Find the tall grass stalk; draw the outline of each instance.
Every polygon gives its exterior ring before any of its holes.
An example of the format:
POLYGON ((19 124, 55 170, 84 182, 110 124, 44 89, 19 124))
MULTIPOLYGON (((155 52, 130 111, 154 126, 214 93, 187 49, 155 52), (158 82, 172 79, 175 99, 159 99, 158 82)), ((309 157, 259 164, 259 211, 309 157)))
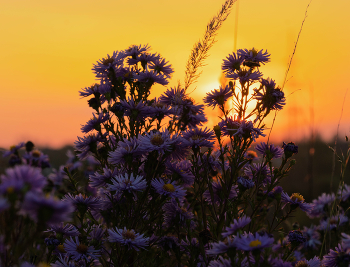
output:
POLYGON ((208 24, 203 38, 194 44, 192 51, 186 65, 185 77, 184 86, 186 92, 189 86, 197 81, 202 72, 198 72, 200 68, 204 66, 204 60, 209 56, 208 52, 215 42, 216 42, 215 37, 219 29, 227 18, 230 13, 231 13, 233 5, 237 0, 226 0, 218 14, 211 19, 208 24))

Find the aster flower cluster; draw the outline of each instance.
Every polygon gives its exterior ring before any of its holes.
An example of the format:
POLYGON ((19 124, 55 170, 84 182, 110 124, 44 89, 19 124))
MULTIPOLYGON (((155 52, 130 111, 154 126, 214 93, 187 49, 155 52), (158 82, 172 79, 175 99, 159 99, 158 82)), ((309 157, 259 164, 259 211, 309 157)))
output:
POLYGON ((170 64, 158 54, 150 52, 150 46, 134 45, 122 51, 116 51, 96 62, 92 68, 98 82, 81 90, 80 96, 88 99, 88 104, 92 109, 92 119, 81 126, 82 136, 77 138, 74 152, 68 151, 66 165, 51 170, 47 156, 35 149, 31 142, 21 143, 5 151, 4 156, 9 158, 10 167, 0 177, 0 266, 41 266, 45 263, 52 266, 271 266, 336 266, 341 262, 350 262, 350 237, 347 231, 349 220, 350 187, 344 184, 337 194, 324 194, 310 203, 299 193, 288 193, 280 186, 294 164, 293 156, 298 153, 298 146, 291 142, 278 146, 264 142, 256 144, 257 139, 264 135, 264 119, 270 111, 282 109, 285 103, 284 95, 272 79, 264 79, 260 67, 269 61, 270 56, 266 51, 254 49, 241 49, 227 57, 222 67, 230 83, 208 93, 204 99, 206 106, 221 109, 220 122, 212 129, 205 127, 204 105, 197 104, 180 85, 165 89, 161 97, 150 99, 153 85, 166 86, 173 72, 170 64), (295 211, 303 212, 312 218, 320 218, 319 224, 301 228, 298 224, 291 224, 295 211), (323 246, 326 237, 334 241, 335 251, 327 242, 327 251, 323 246), (250 101, 256 101, 256 107, 249 113, 247 107, 250 101), (322 258, 316 256, 321 248, 326 255, 322 258), (252 85, 259 83, 260 89, 250 90, 252 85), (230 110, 228 101, 232 99, 235 106, 230 110))

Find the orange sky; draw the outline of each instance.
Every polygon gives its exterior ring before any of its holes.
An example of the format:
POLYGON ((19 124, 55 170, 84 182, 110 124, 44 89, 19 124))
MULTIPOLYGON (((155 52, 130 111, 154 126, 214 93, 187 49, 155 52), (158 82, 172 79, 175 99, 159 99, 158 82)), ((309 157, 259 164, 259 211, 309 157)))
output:
MULTIPOLYGON (((153 52, 158 52, 172 64, 175 72, 169 86, 176 85, 178 80, 183 81, 185 65, 193 45, 203 34, 208 21, 221 7, 224 1, 212 0, 179 0, 175 1, 155 0, 136 0, 132 1, 110 0, 99 1, 85 0, 65 0, 55 1, 33 0, 13 0, 0 3, 0 34, 1 38, 0 63, 1 116, 0 147, 7 147, 22 141, 32 140, 36 145, 58 147, 73 143, 80 134, 80 128, 91 116, 92 109, 87 106, 86 99, 79 99, 78 90, 95 82, 91 70, 92 64, 114 50, 122 50, 133 44, 150 44, 153 52)), ((285 89, 287 100, 286 108, 278 114, 272 136, 275 141, 300 139, 309 135, 312 118, 316 129, 325 139, 331 137, 336 131, 346 90, 350 87, 349 75, 350 49, 350 21, 348 13, 350 1, 346 0, 329 1, 314 0, 310 6, 285 89), (315 116, 310 116, 312 109, 315 116)), ((271 62, 261 69, 266 77, 271 77, 279 84, 283 83, 284 74, 298 34, 308 1, 304 0, 283 1, 279 0, 239 0, 238 19, 237 48, 248 48, 267 49, 271 56, 271 62)), ((196 85, 197 89, 191 96, 200 103, 207 92, 218 87, 222 60, 234 49, 235 8, 231 14, 218 33, 217 42, 211 50, 201 77, 196 85)), ((350 135, 350 92, 348 92, 340 125, 339 136, 350 135)), ((165 88, 157 87, 152 94, 158 97, 165 88)), ((216 121, 216 112, 209 114, 211 120, 216 121)))

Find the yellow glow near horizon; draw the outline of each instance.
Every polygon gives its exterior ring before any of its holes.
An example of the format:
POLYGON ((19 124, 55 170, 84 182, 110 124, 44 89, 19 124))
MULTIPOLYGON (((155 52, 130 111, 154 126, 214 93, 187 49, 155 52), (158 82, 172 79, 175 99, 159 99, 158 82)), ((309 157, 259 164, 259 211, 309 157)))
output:
MULTIPOLYGON (((178 80, 183 82, 186 62, 194 43, 200 39, 210 18, 218 12, 224 1, 201 0, 185 1, 136 0, 132 2, 122 1, 65 0, 57 1, 31 0, 2 1, 0 12, 1 33, 0 68, 1 90, 0 106, 2 113, 1 119, 0 148, 31 139, 36 145, 57 147, 73 143, 77 136, 82 136, 79 129, 91 116, 92 110, 87 106, 86 99, 80 99, 77 91, 96 82, 90 68, 99 59, 116 50, 124 50, 132 44, 150 44, 153 53, 158 52, 172 64, 175 71, 168 87, 176 86, 178 80)), ((271 137, 275 140, 286 138, 300 139, 309 136, 312 126, 325 138, 331 137, 336 130, 346 89, 350 87, 348 76, 350 56, 348 45, 350 41, 350 20, 348 14, 350 1, 339 1, 335 4, 324 0, 311 2, 284 91, 288 97, 285 109, 278 113, 271 137)), ((219 31, 214 45, 211 49, 198 82, 189 88, 189 92, 198 87, 191 95, 200 104, 205 94, 219 86, 222 61, 235 47, 265 49, 271 54, 271 62, 261 68, 265 77, 272 77, 280 86, 283 82, 288 59, 292 52, 309 0, 279 1, 239 0, 237 43, 234 45, 236 10, 231 13, 219 31)), ((343 136, 350 132, 350 104, 346 99, 339 133, 343 136)), ((217 120, 217 110, 206 109, 209 120, 217 120)), ((151 96, 159 96, 167 87, 156 86, 151 96)), ((272 114, 267 121, 269 128, 273 118, 272 114)))

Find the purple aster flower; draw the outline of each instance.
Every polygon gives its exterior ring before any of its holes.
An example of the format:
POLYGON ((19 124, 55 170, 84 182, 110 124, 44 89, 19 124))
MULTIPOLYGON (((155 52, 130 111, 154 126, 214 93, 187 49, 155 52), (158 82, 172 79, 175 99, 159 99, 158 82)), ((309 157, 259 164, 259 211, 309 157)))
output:
POLYGON ((55 198, 50 196, 46 197, 34 192, 28 192, 25 196, 23 204, 20 213, 29 217, 36 222, 43 222, 49 224, 56 224, 65 221, 69 221, 71 217, 71 214, 74 210, 71 204, 67 202, 59 200, 55 198))
POLYGON ((276 148, 273 144, 268 145, 267 143, 263 142, 256 146, 256 150, 262 154, 265 157, 269 159, 276 158, 280 158, 283 154, 283 149, 277 146, 276 148))
POLYGON ((254 98, 259 101, 262 106, 262 109, 267 111, 265 112, 269 113, 271 109, 272 110, 281 110, 285 104, 285 100, 284 92, 278 87, 276 87, 275 81, 270 79, 262 79, 261 83, 262 87, 259 89, 254 89, 255 93, 255 94, 254 98))
POLYGON ((73 260, 77 261, 83 259, 89 260, 93 259, 97 259, 100 255, 99 254, 100 250, 96 250, 93 246, 89 246, 79 241, 78 236, 77 238, 76 236, 74 241, 72 237, 70 237, 70 240, 66 240, 64 244, 64 248, 68 254, 72 257, 73 260))
POLYGON ((173 73, 173 68, 172 70, 171 64, 167 64, 169 63, 169 61, 165 61, 165 59, 158 56, 158 58, 152 62, 151 61, 151 66, 150 64, 149 69, 153 70, 154 72, 163 74, 164 75, 168 78, 170 78, 172 73, 173 73))
POLYGON ((78 137, 78 140, 74 142, 75 148, 78 153, 77 157, 81 160, 86 158, 90 152, 96 153, 98 145, 102 142, 106 141, 105 136, 106 135, 101 136, 98 132, 98 134, 89 135, 84 137, 78 137))
MULTIPOLYGON (((272 198, 276 198, 276 196, 281 194, 283 192, 283 188, 281 186, 277 186, 273 188, 268 194, 268 196, 272 198)), ((267 191, 263 192, 266 193, 266 192, 267 191)))
POLYGON ((188 98, 184 100, 182 105, 181 108, 178 108, 177 111, 180 116, 179 121, 183 122, 182 123, 182 129, 184 130, 186 127, 193 128, 200 126, 204 123, 208 121, 207 120, 204 113, 204 105, 199 105, 195 104, 193 100, 189 98, 188 98))
POLYGON ((240 126, 241 121, 240 118, 236 117, 227 117, 227 119, 225 120, 223 120, 218 124, 224 136, 231 136, 236 133, 240 126))
POLYGON ((157 131, 151 131, 150 133, 146 133, 144 136, 140 137, 140 150, 146 152, 157 151, 162 154, 172 150, 172 145, 174 141, 171 137, 169 132, 166 128, 163 132, 157 131))
POLYGON ((227 100, 233 96, 233 93, 229 85, 228 85, 224 87, 220 86, 219 89, 212 90, 209 94, 208 92, 207 95, 203 100, 207 105, 208 107, 213 106, 213 110, 217 105, 221 106, 224 105, 224 104, 227 100))
POLYGON ((139 82, 143 82, 152 85, 155 83, 157 83, 163 85, 167 85, 168 83, 167 77, 157 72, 151 71, 147 71, 145 72, 141 72, 133 77, 139 82))
POLYGON ((248 121, 248 122, 244 120, 240 122, 240 126, 239 127, 234 135, 238 136, 241 138, 248 139, 248 138, 253 140, 254 141, 256 140, 254 139, 261 137, 259 136, 264 136, 266 135, 262 133, 263 129, 259 128, 255 128, 252 122, 250 121, 248 121))
POLYGON ((287 158, 291 157, 293 154, 297 154, 298 152, 298 146, 296 145, 292 142, 291 142, 287 144, 284 141, 283 144, 282 148, 284 149, 284 153, 286 157, 287 158))
POLYGON ((166 163, 166 169, 165 173, 172 176, 172 180, 179 181, 185 186, 190 186, 193 184, 194 180, 194 176, 191 172, 191 169, 192 165, 189 160, 185 160, 178 162, 179 161, 170 162, 166 163))
POLYGON ((96 83, 89 87, 85 87, 85 88, 81 90, 83 91, 79 91, 79 95, 83 97, 87 97, 92 95, 96 95, 95 96, 99 94, 99 88, 98 90, 99 85, 96 83))
POLYGON ((135 103, 135 102, 132 98, 128 97, 128 100, 124 100, 120 101, 121 106, 124 108, 124 115, 130 117, 130 119, 135 120, 141 120, 149 116, 149 108, 145 103, 141 101, 137 103, 135 103))
POLYGON ((253 234, 251 233, 247 233, 249 234, 239 235, 235 238, 233 242, 235 246, 238 250, 249 251, 256 250, 260 250, 269 247, 273 244, 274 240, 275 239, 266 233, 262 234, 257 233, 253 234))
POLYGON ((23 156, 23 157, 28 165, 30 165, 34 167, 39 167, 43 169, 49 167, 50 167, 49 158, 49 157, 38 150, 33 150, 29 152, 26 152, 23 156))
POLYGON ((234 80, 238 79, 243 86, 246 82, 252 82, 257 81, 262 77, 262 73, 258 71, 253 71, 249 69, 250 70, 243 69, 241 69, 234 73, 226 73, 226 76, 227 78, 236 79, 234 80))
POLYGON ((108 112, 107 114, 103 114, 103 113, 98 114, 98 116, 97 118, 93 112, 93 118, 88 121, 87 124, 81 127, 81 131, 84 133, 87 133, 93 130, 97 130, 101 129, 101 124, 108 120, 109 118, 108 112))
MULTIPOLYGON (((213 203, 220 203, 225 199, 227 198, 223 193, 223 190, 222 185, 219 181, 215 181, 211 183, 212 187, 213 193, 213 198, 212 200, 211 195, 209 189, 204 192, 203 195, 206 201, 213 203)), ((228 198, 229 199, 232 199, 237 197, 238 187, 237 185, 233 185, 231 188, 228 198)))
POLYGON ((293 230, 288 233, 288 241, 295 247, 300 245, 307 241, 306 236, 305 238, 302 232, 303 231, 297 230, 293 230))
POLYGON ((108 238, 109 242, 115 243, 113 242, 115 242, 119 243, 128 247, 128 249, 134 249, 139 252, 139 249, 146 249, 144 248, 148 246, 149 239, 148 237, 144 237, 144 234, 135 233, 134 229, 128 230, 127 230, 125 226, 124 229, 120 229, 116 228, 113 230, 108 229, 109 236, 108 238))
MULTIPOLYGON (((179 205, 175 200, 176 199, 171 199, 170 201, 163 205, 164 217, 164 222, 167 227, 171 227, 175 225, 184 227, 186 226, 186 222, 193 219, 194 217, 193 213, 188 210, 188 207, 180 206, 179 205)), ((192 227, 190 228, 195 228, 195 223, 191 220, 190 224, 192 227)))
POLYGON ((156 54, 146 53, 142 53, 134 57, 132 57, 127 59, 127 63, 130 65, 134 65, 140 62, 143 68, 145 69, 147 64, 156 60, 157 59, 157 55, 156 54))
POLYGON ((95 210, 95 211, 100 209, 102 205, 102 202, 100 198, 95 198, 97 197, 83 195, 80 193, 79 195, 75 195, 75 196, 70 193, 69 193, 64 196, 63 200, 69 202, 70 202, 75 206, 76 210, 83 214, 88 210, 95 210))
POLYGON ((7 200, 7 199, 0 197, 0 213, 10 207, 10 205, 7 200))
POLYGON ((169 106, 155 99, 149 107, 149 111, 150 117, 155 117, 160 121, 166 116, 168 116, 172 114, 172 112, 169 106))
POLYGON ((262 183, 266 184, 271 182, 271 173, 270 168, 266 165, 265 165, 258 163, 257 164, 253 163, 254 164, 250 165, 244 169, 244 171, 245 175, 249 177, 249 179, 254 180, 252 181, 262 183))
POLYGON ((64 179, 66 179, 69 177, 65 174, 64 170, 64 166, 62 164, 58 170, 54 169, 52 170, 53 172, 48 175, 48 179, 49 179, 53 182, 54 186, 56 186, 58 187, 62 185, 64 179))
POLYGON ((247 66, 249 67, 260 66, 260 63, 264 64, 270 61, 270 55, 267 51, 259 50, 259 51, 254 48, 253 48, 249 50, 247 49, 238 49, 237 51, 237 55, 243 59, 244 59, 247 66), (250 62, 250 64, 248 64, 246 63, 250 62), (256 63, 254 64, 251 63, 256 63))
POLYGON ((18 150, 26 145, 25 144, 24 142, 20 142, 18 145, 12 146, 11 145, 10 149, 4 152, 3 153, 3 157, 6 157, 11 155, 12 154, 18 155, 18 150))
POLYGON ((169 106, 179 105, 183 104, 183 100, 185 99, 186 95, 185 90, 179 87, 175 88, 171 88, 169 89, 163 94, 159 97, 159 102, 169 106))
POLYGON ((93 228, 94 229, 90 232, 88 237, 87 238, 88 240, 93 241, 98 241, 98 242, 102 241, 103 235, 104 237, 105 229, 101 228, 102 226, 99 225, 99 226, 94 225, 93 228))
POLYGON ((290 198, 289 195, 287 193, 283 192, 281 194, 281 200, 286 204, 290 204, 292 209, 294 209, 298 207, 305 212, 310 212, 313 208, 313 204, 305 203, 304 200, 303 196, 298 193, 293 193, 290 198))
POLYGON ((25 185, 27 190, 34 192, 41 192, 43 188, 47 185, 47 181, 45 177, 41 173, 41 169, 37 168, 26 165, 22 165, 18 166, 13 167, 15 168, 10 168, 6 169, 5 175, 1 175, 1 180, 2 182, 0 186, 0 192, 4 194, 10 187, 14 187, 12 189, 21 190, 25 185))
POLYGON ((49 226, 52 227, 45 232, 53 232, 57 235, 58 234, 66 236, 77 236, 80 234, 77 228, 74 226, 70 224, 64 224, 63 222, 58 224, 53 224, 49 226))
POLYGON ((342 246, 343 245, 339 244, 337 245, 339 246, 335 247, 335 250, 330 249, 330 252, 326 255, 323 257, 322 264, 326 267, 332 267, 345 266, 349 265, 350 261, 350 256, 342 246))
POLYGON ((226 57, 226 61, 224 58, 222 66, 222 70, 227 73, 232 73, 239 70, 240 69, 240 65, 242 64, 244 59, 242 57, 238 56, 234 53, 226 57))
POLYGON ((270 258, 269 260, 269 264, 270 263, 272 267, 293 267, 292 263, 287 261, 288 262, 283 261, 282 259, 276 258, 270 258))
POLYGON ((107 77, 109 73, 110 70, 114 70, 123 64, 123 61, 126 55, 123 51, 114 51, 111 57, 109 54, 106 58, 102 58, 102 59, 96 62, 98 63, 94 65, 92 69, 97 76, 98 77, 107 77))
POLYGON ((133 137, 129 140, 125 139, 118 142, 118 146, 116 150, 112 152, 109 153, 109 157, 108 159, 109 163, 116 165, 119 164, 123 164, 127 163, 131 164, 136 160, 140 159, 143 153, 144 153, 140 146, 140 141, 135 137, 133 137))
POLYGON ((320 267, 321 265, 321 261, 316 255, 315 257, 309 260, 304 260, 298 261, 295 265, 295 267, 320 267))
POLYGON ((253 188, 255 185, 254 181, 251 180, 251 179, 240 176, 241 177, 238 177, 237 181, 238 185, 242 186, 243 188, 248 189, 253 188))
POLYGON ((124 51, 125 55, 126 56, 130 56, 134 58, 135 58, 141 54, 142 52, 146 52, 150 49, 150 45, 149 47, 147 43, 146 45, 138 45, 140 46, 134 45, 130 46, 129 48, 124 51))
POLYGON ((321 244, 320 239, 320 235, 315 226, 307 227, 304 226, 303 231, 302 229, 303 234, 306 238, 307 239, 305 243, 304 244, 304 248, 309 249, 316 249, 317 246, 321 244))
POLYGON ((28 262, 24 262, 19 266, 22 267, 34 267, 36 266, 28 262))
POLYGON ((343 188, 339 189, 338 194, 342 201, 347 201, 350 197, 350 186, 346 184, 345 183, 343 188))
POLYGON ((171 198, 177 198, 180 200, 182 200, 186 193, 186 190, 181 187, 176 185, 175 182, 167 183, 166 183, 161 179, 153 179, 151 183, 151 184, 158 194, 168 196, 171 198))
POLYGON ((233 266, 231 264, 231 259, 226 259, 221 256, 218 256, 220 257, 216 260, 214 260, 209 263, 209 267, 229 267, 233 266))
POLYGON ((319 226, 319 230, 331 230, 335 229, 340 226, 345 224, 345 223, 349 221, 348 217, 342 214, 338 214, 340 215, 333 216, 330 218, 321 221, 319 226))
POLYGON ((223 238, 225 238, 236 233, 237 231, 238 230, 243 228, 251 222, 251 218, 250 218, 245 215, 242 216, 236 220, 235 218, 232 225, 231 223, 229 227, 226 227, 225 232, 222 233, 223 238))
POLYGON ((229 248, 232 247, 232 239, 228 239, 226 243, 220 241, 217 243, 212 243, 211 245, 211 249, 207 250, 206 253, 210 255, 217 255, 221 254, 226 253, 229 248))
POLYGON ((143 177, 138 175, 135 178, 132 172, 130 176, 130 178, 128 174, 120 175, 116 176, 113 180, 112 178, 112 184, 107 187, 111 191, 117 191, 121 193, 124 191, 128 191, 130 193, 134 193, 145 190, 147 186, 147 182, 146 181, 143 177))
POLYGON ((349 235, 345 233, 341 233, 342 237, 342 245, 345 251, 346 250, 348 251, 350 248, 350 235, 349 235))
POLYGON ((196 149, 200 147, 213 147, 214 142, 212 140, 216 139, 215 138, 215 133, 211 130, 206 128, 204 129, 196 128, 192 128, 183 133, 183 137, 184 139, 183 143, 189 147, 191 147, 194 149, 196 149))
POLYGON ((103 174, 98 173, 100 172, 95 172, 95 173, 89 176, 90 181, 89 184, 92 187, 101 187, 106 185, 106 183, 110 182, 112 178, 119 174, 119 172, 117 168, 116 168, 112 171, 108 168, 103 168, 103 174))
POLYGON ((314 199, 312 203, 313 203, 314 207, 307 215, 311 218, 316 218, 321 216, 326 215, 328 206, 330 204, 335 200, 335 196, 332 192, 332 194, 321 193, 323 194, 317 198, 319 199, 314 199))

